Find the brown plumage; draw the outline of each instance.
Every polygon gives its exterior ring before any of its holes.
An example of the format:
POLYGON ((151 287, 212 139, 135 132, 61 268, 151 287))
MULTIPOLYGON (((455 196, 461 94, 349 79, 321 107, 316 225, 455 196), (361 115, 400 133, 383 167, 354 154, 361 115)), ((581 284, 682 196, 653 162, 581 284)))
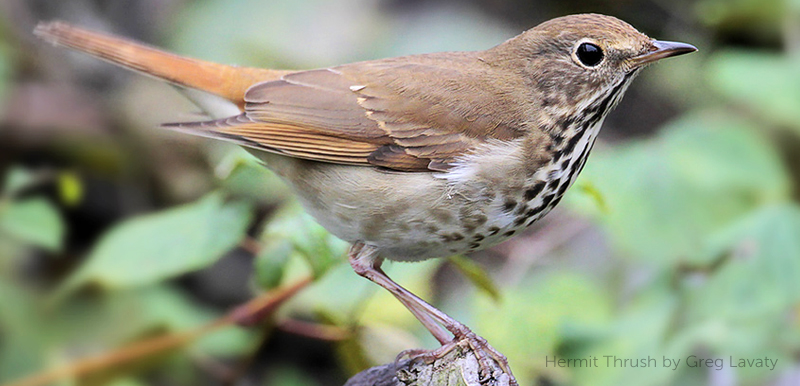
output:
POLYGON ((468 329, 390 280, 379 268, 383 259, 412 261, 487 248, 531 225, 554 207, 582 169, 606 114, 613 108, 642 67, 657 60, 694 51, 691 45, 653 40, 616 18, 592 14, 568 16, 551 20, 486 51, 425 54, 348 64, 332 68, 293 72, 226 66, 172 55, 141 44, 88 31, 61 23, 41 24, 34 32, 49 42, 78 50, 180 86, 194 88, 221 96, 239 107, 240 115, 203 122, 167 124, 173 128, 238 143, 252 149, 294 189, 307 211, 332 233, 354 244, 349 257, 354 270, 392 292, 431 332, 443 345, 464 341, 476 352, 486 377, 493 358, 509 376, 506 359, 468 329))

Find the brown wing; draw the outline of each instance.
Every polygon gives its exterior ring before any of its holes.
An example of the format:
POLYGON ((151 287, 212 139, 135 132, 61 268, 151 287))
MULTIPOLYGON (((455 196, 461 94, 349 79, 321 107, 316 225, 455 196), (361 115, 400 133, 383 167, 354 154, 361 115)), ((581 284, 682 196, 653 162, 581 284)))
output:
POLYGON ((378 166, 407 171, 446 170, 458 156, 464 154, 489 138, 508 139, 522 135, 517 128, 521 123, 514 111, 496 105, 516 105, 509 97, 514 94, 502 88, 475 53, 445 53, 357 63, 334 68, 298 72, 286 75, 279 80, 257 84, 249 89, 245 96, 245 112, 239 116, 217 121, 174 125, 180 128, 199 129, 215 136, 231 139, 245 145, 301 158, 328 162, 378 166), (463 71, 465 61, 472 61, 481 71, 463 71), (487 110, 501 112, 493 115, 486 114, 487 110))

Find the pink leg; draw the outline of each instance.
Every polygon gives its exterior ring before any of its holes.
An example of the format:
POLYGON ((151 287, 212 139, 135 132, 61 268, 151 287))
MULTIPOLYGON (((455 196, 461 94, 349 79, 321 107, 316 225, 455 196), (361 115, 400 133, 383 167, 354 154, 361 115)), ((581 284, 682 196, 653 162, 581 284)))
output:
POLYGON ((444 329, 424 307, 420 307, 421 303, 438 312, 440 312, 425 302, 390 279, 381 268, 382 259, 378 257, 373 248, 364 246, 363 244, 355 244, 349 254, 349 260, 355 272, 361 276, 366 278, 376 283, 389 291, 422 323, 441 344, 445 344, 453 340, 448 331, 444 329))
POLYGON ((473 333, 468 327, 447 315, 399 285, 387 276, 380 268, 382 261, 376 248, 359 243, 355 243, 349 253, 349 260, 351 265, 356 273, 374 282, 392 293, 432 334, 443 346, 442 348, 432 351, 429 356, 438 357, 450 350, 459 342, 466 341, 472 349, 481 364, 482 370, 491 368, 486 353, 499 364, 502 370, 512 377, 512 384, 516 384, 505 357, 488 344, 485 339, 473 333), (453 335, 452 339, 447 331, 453 335))

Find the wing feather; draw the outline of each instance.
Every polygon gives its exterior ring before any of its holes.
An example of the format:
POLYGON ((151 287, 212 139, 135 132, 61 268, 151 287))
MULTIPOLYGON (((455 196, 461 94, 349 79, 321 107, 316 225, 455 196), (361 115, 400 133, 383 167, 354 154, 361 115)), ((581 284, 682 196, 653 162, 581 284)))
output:
POLYGON ((357 63, 333 68, 290 73, 277 80, 255 84, 246 92, 244 114, 221 120, 194 123, 172 124, 167 126, 234 141, 243 145, 295 157, 325 162, 379 166, 402 171, 446 171, 456 160, 490 138, 505 140, 521 136, 519 112, 502 106, 517 106, 520 101, 508 100, 513 93, 500 87, 487 68, 475 74, 464 70, 463 60, 478 60, 469 53, 444 53, 357 63), (490 116, 486 111, 498 111, 490 116))

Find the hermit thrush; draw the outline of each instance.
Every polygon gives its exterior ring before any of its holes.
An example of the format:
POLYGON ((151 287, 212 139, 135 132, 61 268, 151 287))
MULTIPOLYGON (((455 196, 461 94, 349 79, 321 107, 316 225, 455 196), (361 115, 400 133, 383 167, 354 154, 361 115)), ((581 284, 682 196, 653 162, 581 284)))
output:
POLYGON ((308 212, 333 234, 353 244, 349 259, 356 272, 389 290, 417 317, 446 348, 454 342, 467 342, 478 354, 484 366, 491 357, 507 370, 505 358, 469 329, 393 282, 380 268, 383 259, 413 261, 483 249, 507 239, 548 213, 559 201, 583 167, 604 118, 643 67, 660 59, 696 51, 692 45, 652 40, 623 21, 604 15, 587 14, 555 18, 485 51, 436 53, 355 63, 329 68, 295 72, 227 66, 172 55, 134 42, 91 32, 58 22, 40 24, 34 33, 52 43, 67 46, 177 85, 218 95, 237 105, 241 114, 211 121, 169 124, 165 126, 200 135, 235 142, 252 150, 293 188, 308 212))

